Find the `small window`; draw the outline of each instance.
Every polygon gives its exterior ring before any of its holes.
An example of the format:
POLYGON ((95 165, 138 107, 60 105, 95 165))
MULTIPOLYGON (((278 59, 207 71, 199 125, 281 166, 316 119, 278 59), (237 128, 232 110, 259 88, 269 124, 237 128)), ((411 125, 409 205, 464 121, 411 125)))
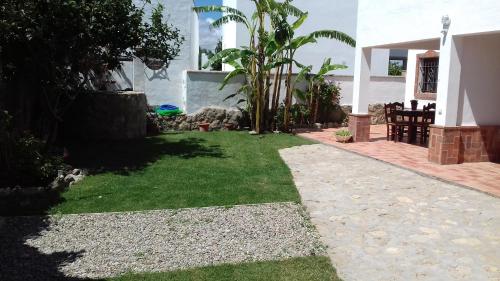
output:
POLYGON ((432 58, 421 58, 419 68, 419 89, 421 93, 437 93, 438 75, 439 59, 437 56, 432 58))
POLYGON ((414 88, 414 98, 418 100, 436 100, 437 96, 439 61, 439 53, 432 50, 430 50, 425 53, 417 54, 416 59, 415 79, 414 88))

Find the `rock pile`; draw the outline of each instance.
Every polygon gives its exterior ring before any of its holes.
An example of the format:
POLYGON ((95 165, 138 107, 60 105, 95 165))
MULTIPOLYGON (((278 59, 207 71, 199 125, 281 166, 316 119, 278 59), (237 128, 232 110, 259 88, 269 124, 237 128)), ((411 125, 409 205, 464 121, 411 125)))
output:
POLYGON ((0 197, 4 197, 14 195, 27 196, 31 196, 50 191, 62 191, 68 187, 82 180, 87 174, 87 170, 77 169, 70 169, 65 171, 63 170, 59 171, 59 175, 55 178, 53 182, 47 186, 33 187, 20 187, 20 186, 1 188, 0 191, 0 197))
POLYGON ((167 131, 183 131, 198 130, 199 124, 206 123, 210 124, 209 127, 210 130, 220 130, 229 128, 233 129, 237 129, 240 127, 240 123, 242 119, 242 114, 240 110, 212 107, 208 107, 190 115, 184 115, 186 114, 171 117, 167 116, 162 116, 151 110, 147 113, 148 121, 148 132, 151 134, 167 131))

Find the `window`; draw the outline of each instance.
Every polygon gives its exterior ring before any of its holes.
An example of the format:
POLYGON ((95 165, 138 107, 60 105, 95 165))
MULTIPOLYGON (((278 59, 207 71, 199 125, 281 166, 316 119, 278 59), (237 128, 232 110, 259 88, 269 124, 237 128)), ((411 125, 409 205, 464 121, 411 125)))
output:
POLYGON ((437 93, 438 74, 439 58, 422 58, 420 64, 419 74, 420 76, 419 83, 420 93, 437 93))
POLYGON ((414 95, 415 99, 430 100, 436 100, 438 81, 439 59, 439 53, 434 51, 428 51, 422 54, 418 54, 416 58, 416 65, 414 95))

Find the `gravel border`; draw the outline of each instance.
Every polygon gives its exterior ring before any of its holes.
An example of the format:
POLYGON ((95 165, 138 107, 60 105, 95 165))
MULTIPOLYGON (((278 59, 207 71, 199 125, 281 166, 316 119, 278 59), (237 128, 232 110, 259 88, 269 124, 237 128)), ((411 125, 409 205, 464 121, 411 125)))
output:
POLYGON ((319 235, 310 222, 302 206, 294 203, 273 203, 271 204, 245 205, 230 207, 217 207, 120 213, 110 213, 49 216, 45 218, 37 217, 22 217, 0 218, 0 245, 12 245, 2 248, 0 259, 0 280, 4 280, 8 276, 21 276, 18 280, 45 275, 45 277, 53 275, 82 278, 99 278, 115 276, 128 272, 149 272, 166 271, 219 264, 282 259, 294 257, 326 254, 325 249, 319 240, 319 235), (26 266, 34 269, 26 272, 26 266), (47 259, 52 261, 47 264, 47 259))

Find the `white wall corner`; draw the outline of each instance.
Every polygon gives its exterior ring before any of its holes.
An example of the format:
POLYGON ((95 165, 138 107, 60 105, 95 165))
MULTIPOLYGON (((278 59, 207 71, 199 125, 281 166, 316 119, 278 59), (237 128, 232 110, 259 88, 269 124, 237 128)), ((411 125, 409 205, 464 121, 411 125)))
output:
POLYGON ((188 84, 188 70, 183 70, 182 75, 182 111, 185 112, 187 111, 187 96, 188 88, 187 90, 188 84))
POLYGON ((456 126, 458 119, 458 113, 460 89, 461 62, 463 39, 458 37, 449 36, 442 36, 440 53, 439 66, 437 95, 436 106, 436 117, 435 124, 441 126, 456 126))
POLYGON ((353 93, 353 103, 352 114, 368 114, 368 109, 370 93, 369 86, 370 88, 371 66, 371 58, 372 52, 371 48, 367 48, 357 47, 356 51, 354 72, 353 93))

